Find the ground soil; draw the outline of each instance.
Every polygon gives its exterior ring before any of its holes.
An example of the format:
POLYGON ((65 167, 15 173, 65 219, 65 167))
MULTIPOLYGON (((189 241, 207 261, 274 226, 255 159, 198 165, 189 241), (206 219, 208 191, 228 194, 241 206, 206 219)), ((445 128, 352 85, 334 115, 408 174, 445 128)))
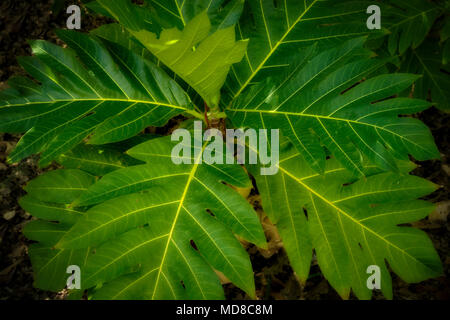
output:
MULTIPOLYGON (((30 180, 40 174, 42 170, 37 168, 35 156, 14 165, 6 165, 6 155, 15 147, 20 135, 0 134, 0 299, 59 299, 64 297, 64 293, 55 293, 43 291, 33 287, 33 274, 27 251, 28 242, 22 234, 22 228, 32 218, 18 206, 18 200, 24 193, 22 187, 30 180)), ((428 161, 420 163, 414 174, 428 179, 443 187, 426 198, 438 204, 439 210, 430 218, 419 222, 414 225, 426 231, 432 240, 439 254, 444 267, 444 276, 429 280, 416 284, 406 284, 393 273, 393 286, 395 299, 431 299, 446 300, 450 298, 450 280, 449 276, 450 256, 450 226, 446 217, 449 211, 449 176, 450 172, 449 161, 449 115, 432 108, 416 116, 430 127, 442 156, 441 160, 428 161)), ((30 39, 44 39, 59 43, 53 30, 59 27, 64 27, 67 16, 63 9, 58 13, 52 11, 53 0, 30 1, 16 0, 1 0, 0 5, 0 90, 5 87, 5 81, 12 75, 24 74, 22 70, 17 64, 16 57, 30 54, 30 49, 26 41, 30 39)), ((272 243, 270 251, 262 251, 250 245, 247 249, 250 253, 255 272, 258 299, 340 299, 321 274, 317 264, 313 264, 310 278, 304 286, 299 284, 288 263, 286 255, 279 244, 279 240, 271 233, 272 243)), ((225 284, 226 297, 230 299, 246 299, 245 293, 230 284, 225 284)), ((102 24, 105 20, 84 15, 82 21, 82 29, 86 31, 102 24)), ((252 194, 250 198, 256 208, 260 208, 258 195, 252 194)), ((382 299, 381 294, 375 294, 375 299, 382 299)), ((77 1, 67 1, 65 7, 77 1)), ((271 227, 267 225, 266 230, 270 233, 271 227)))

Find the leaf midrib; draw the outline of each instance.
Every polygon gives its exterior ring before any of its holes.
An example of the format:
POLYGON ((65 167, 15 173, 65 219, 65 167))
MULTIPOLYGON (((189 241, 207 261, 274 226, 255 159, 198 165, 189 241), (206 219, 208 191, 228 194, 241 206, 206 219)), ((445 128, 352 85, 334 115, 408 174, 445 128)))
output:
POLYGON ((438 10, 438 8, 433 8, 425 11, 421 11, 417 14, 413 16, 409 16, 409 17, 395 24, 390 26, 389 28, 393 28, 403 24, 410 20, 411 20, 423 15, 424 14, 426 14, 431 11, 438 10))
POLYGON ((158 236, 154 237, 142 242, 127 250, 119 256, 110 261, 109 263, 96 270, 96 272, 90 275, 85 281, 88 282, 88 280, 93 278, 93 277, 101 272, 114 263, 118 261, 125 256, 138 249, 154 241, 164 238, 168 236, 168 234, 158 236))
POLYGON ((311 188, 307 185, 300 179, 286 169, 279 166, 279 170, 280 170, 287 175, 296 181, 305 189, 309 192, 315 195, 327 204, 338 212, 339 212, 360 227, 363 231, 365 230, 373 234, 384 242, 389 246, 387 247, 392 247, 400 252, 404 255, 406 255, 413 260, 429 269, 429 270, 433 272, 429 267, 407 252, 386 239, 379 234, 356 219, 339 207, 332 202, 327 199, 317 191, 311 188))
POLYGON ((288 115, 300 117, 310 117, 318 119, 324 119, 336 121, 343 121, 349 123, 354 123, 360 125, 370 126, 376 129, 379 129, 394 135, 398 137, 403 140, 405 140, 423 150, 426 150, 422 146, 418 144, 411 140, 407 139, 403 136, 402 136, 395 132, 387 129, 385 127, 381 127, 377 125, 365 122, 359 122, 355 120, 341 118, 331 117, 323 115, 317 115, 300 113, 284 111, 278 111, 274 112, 273 110, 262 110, 240 109, 231 109, 230 112, 243 112, 258 113, 263 114, 261 113, 276 115, 283 115, 281 114, 288 115))
POLYGON ((242 92, 251 82, 256 75, 270 58, 278 48, 283 42, 284 40, 296 26, 309 11, 315 4, 319 0, 315 0, 307 7, 306 7, 304 11, 297 19, 287 30, 283 35, 271 49, 268 54, 258 66, 252 73, 251 75, 240 88, 234 96, 233 99, 234 99, 239 96, 242 92))
POLYGON ((23 106, 41 104, 51 104, 59 102, 63 102, 94 101, 103 101, 124 102, 139 103, 144 104, 148 104, 168 107, 187 111, 191 110, 185 107, 178 106, 168 103, 161 102, 148 100, 130 99, 120 98, 75 98, 73 99, 56 99, 49 101, 40 101, 24 103, 8 104, 7 107, 23 106))
POLYGON ((190 186, 195 177, 195 173, 196 173, 199 166, 201 157, 203 156, 203 152, 207 144, 205 143, 202 148, 198 155, 190 172, 182 195, 180 199, 176 214, 175 215, 171 228, 169 232, 167 242, 163 254, 156 279, 154 289, 152 296, 152 300, 154 299, 158 286, 164 263, 167 256, 168 251, 178 219, 183 207, 184 202, 186 198, 190 186))
MULTIPOLYGON (((67 242, 73 242, 86 237, 96 231, 120 220, 125 219, 134 214, 135 214, 148 210, 161 207, 168 206, 175 203, 178 203, 179 199, 175 201, 170 201, 154 205, 147 206, 145 207, 130 211, 122 215, 115 217, 112 219, 108 220, 105 222, 100 224, 94 228, 88 230, 90 231, 83 233, 79 236, 68 240, 67 242)), ((64 244, 64 241, 59 241, 63 244, 64 244)), ((58 243, 55 247, 59 247, 58 243)), ((85 220, 89 221, 89 218, 85 220)))

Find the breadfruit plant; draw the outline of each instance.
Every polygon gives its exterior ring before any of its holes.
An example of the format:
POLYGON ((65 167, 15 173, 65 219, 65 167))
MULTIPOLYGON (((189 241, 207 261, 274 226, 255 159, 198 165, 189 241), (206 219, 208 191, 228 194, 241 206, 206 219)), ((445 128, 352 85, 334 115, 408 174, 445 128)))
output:
MULTIPOLYGON (((224 299, 220 278, 224 276, 252 298, 256 298, 252 263, 240 240, 264 248, 268 245, 258 215, 238 189, 254 187, 260 194, 264 212, 277 228, 293 269, 301 283, 307 281, 312 260, 317 259, 321 272, 342 298, 348 298, 351 292, 360 299, 370 299, 373 291, 367 287, 367 268, 374 265, 380 268, 382 294, 392 299, 391 271, 407 282, 419 282, 442 273, 440 260, 425 232, 404 225, 425 218, 435 206, 421 199, 439 187, 428 181, 410 174, 416 160, 436 159, 440 156, 428 127, 411 115, 441 103, 448 92, 448 74, 440 74, 447 82, 435 81, 432 74, 408 68, 406 53, 416 55, 436 19, 445 14, 445 5, 437 2, 436 9, 428 10, 424 1, 414 9, 405 0, 380 2, 388 17, 382 30, 369 30, 366 25, 368 2, 323 0, 198 0, 149 0, 140 5, 128 0, 88 2, 88 9, 116 20, 88 33, 60 29, 56 34, 66 45, 61 47, 44 40, 29 41, 34 55, 18 59, 30 76, 9 79, 9 88, 0 93, 0 132, 25 133, 8 159, 13 163, 37 153, 42 168, 56 161, 62 168, 48 172, 29 182, 20 205, 36 219, 28 223, 23 233, 34 242, 29 249, 36 287, 57 292, 67 286, 67 266, 80 266, 81 287, 71 289, 69 297, 97 299, 224 299), (280 129, 279 161, 275 175, 261 175, 262 164, 227 164, 222 153, 215 152, 216 163, 200 162, 206 153, 211 154, 211 138, 185 146, 190 152, 174 162, 172 137, 146 133, 148 127, 162 127, 169 123, 192 131, 194 120, 205 122, 203 127, 222 130, 227 128, 280 129), (431 78, 431 98, 426 92, 431 78), (420 32, 410 32, 409 28, 420 28, 420 32)), ((244 149, 258 153, 249 142, 244 149)))

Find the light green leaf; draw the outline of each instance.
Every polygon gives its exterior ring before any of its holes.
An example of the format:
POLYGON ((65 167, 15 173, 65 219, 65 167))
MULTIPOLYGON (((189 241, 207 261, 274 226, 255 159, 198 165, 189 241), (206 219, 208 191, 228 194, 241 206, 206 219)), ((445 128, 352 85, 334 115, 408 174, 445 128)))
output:
POLYGON ((392 285, 387 265, 406 282, 417 282, 442 274, 442 266, 430 240, 423 231, 399 225, 422 219, 432 212, 435 207, 430 203, 417 199, 432 192, 437 188, 434 184, 423 179, 406 174, 415 167, 407 162, 399 162, 400 174, 384 173, 376 167, 365 162, 363 168, 366 178, 357 180, 341 165, 334 159, 327 160, 324 174, 320 175, 307 167, 305 162, 297 150, 291 147, 281 153, 278 175, 272 176, 259 176, 259 170, 254 170, 258 187, 261 192, 263 206, 270 218, 277 226, 294 270, 302 281, 307 280, 313 247, 321 270, 330 283, 343 298, 348 298, 351 289, 359 299, 370 299, 372 292, 366 285, 368 277, 367 268, 371 265, 379 266, 381 271, 381 289, 386 298, 392 298, 392 285), (273 209, 271 203, 282 204, 273 209))
POLYGON ((188 23, 182 31, 176 28, 164 29, 159 36, 155 32, 147 30, 141 20, 132 19, 131 13, 138 9, 127 0, 119 1, 113 4, 107 1, 99 0, 98 2, 116 18, 138 40, 162 62, 195 89, 210 107, 218 106, 220 98, 220 90, 225 80, 231 65, 240 61, 244 55, 247 45, 247 41, 235 41, 235 35, 234 26, 218 30, 209 36, 211 24, 206 11, 199 14, 188 23))
POLYGON ((226 83, 226 93, 225 100, 229 101, 238 97, 248 86, 280 72, 284 72, 292 68, 291 63, 303 49, 317 43, 320 49, 330 48, 341 43, 346 40, 370 33, 366 26, 368 2, 363 1, 307 0, 303 1, 293 0, 249 0, 237 28, 239 39, 251 39, 245 58, 239 64, 232 66, 232 72, 226 83))
POLYGON ((316 171, 323 172, 325 164, 325 155, 322 144, 346 167, 359 176, 363 176, 362 165, 363 155, 385 170, 396 170, 395 158, 406 159, 409 153, 419 160, 438 158, 439 154, 428 128, 415 118, 397 117, 401 114, 411 114, 425 109, 431 105, 425 101, 401 98, 387 99, 411 86, 418 76, 406 74, 380 75, 366 79, 384 66, 386 60, 369 59, 371 53, 362 48, 363 39, 354 39, 340 46, 312 57, 307 54, 300 56, 295 68, 273 80, 251 87, 236 100, 227 113, 236 126, 279 129, 291 140, 307 161, 316 171))
POLYGON ((0 130, 11 132, 27 132, 10 155, 10 161, 14 162, 35 153, 43 152, 40 163, 45 166, 62 153, 68 151, 94 132, 91 143, 105 143, 123 140, 133 136, 148 125, 162 125, 175 115, 185 112, 192 112, 192 106, 186 93, 160 69, 142 58, 120 46, 109 44, 110 51, 97 39, 78 32, 60 30, 57 34, 73 49, 65 49, 44 41, 35 41, 31 43, 35 57, 22 58, 21 64, 29 73, 42 83, 41 87, 22 78, 11 82, 12 90, 7 91, 3 101, 0 101, 0 130))
POLYGON ((111 147, 105 146, 95 146, 80 144, 67 153, 61 154, 56 161, 68 169, 82 169, 82 170, 97 176, 102 176, 110 172, 133 165, 141 163, 140 162, 111 147))
POLYGON ((40 219, 28 223, 24 229, 24 233, 27 238, 38 242, 31 245, 28 250, 34 272, 34 286, 43 290, 59 291, 65 288, 67 279, 70 275, 66 272, 68 266, 75 265, 79 266, 83 275, 85 263, 91 248, 87 247, 80 249, 55 249, 54 246, 70 228, 83 214, 83 208, 70 208, 69 204, 75 200, 90 185, 94 183, 95 177, 78 170, 58 170, 48 172, 32 181, 26 187, 28 195, 20 199, 20 205, 32 215, 40 219))
MULTIPOLYGON (((67 249, 79 249, 87 247, 96 247, 96 253, 87 259, 84 287, 88 288, 101 283, 107 283, 94 297, 172 299, 179 298, 216 299, 224 296, 219 282, 211 267, 222 272, 234 283, 254 297, 254 285, 253 274, 248 256, 231 231, 248 241, 264 247, 265 239, 261 226, 253 209, 238 193, 222 182, 237 186, 249 186, 250 182, 243 169, 239 165, 194 164, 176 165, 171 162, 171 150, 174 145, 168 137, 151 140, 131 149, 128 154, 149 164, 125 168, 107 174, 72 205, 77 207, 94 205, 61 239, 55 247, 67 249), (121 276, 133 271, 140 272, 138 276, 121 276)), ((198 152, 195 158, 199 160, 206 145, 198 152)))
POLYGON ((89 186, 95 182, 95 177, 87 173, 77 170, 68 169, 64 170, 51 171, 29 182, 24 189, 28 192, 29 195, 36 199, 41 201, 62 204, 70 203, 79 197, 83 192, 87 190, 89 186))
POLYGON ((19 203, 22 208, 37 218, 50 221, 58 221, 62 223, 67 225, 71 225, 75 223, 80 217, 82 212, 66 206, 68 205, 49 202, 44 202, 39 200, 35 198, 30 195, 27 195, 19 199, 19 203))

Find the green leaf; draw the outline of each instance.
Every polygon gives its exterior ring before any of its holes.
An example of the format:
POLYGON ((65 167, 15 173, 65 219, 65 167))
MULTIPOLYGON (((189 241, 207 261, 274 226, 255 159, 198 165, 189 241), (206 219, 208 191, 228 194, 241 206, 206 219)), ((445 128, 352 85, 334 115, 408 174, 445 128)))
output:
POLYGON ((62 204, 70 203, 79 197, 89 186, 95 182, 95 177, 87 173, 77 170, 67 169, 63 170, 51 171, 29 182, 24 189, 28 192, 29 195, 38 200, 46 202, 50 202, 62 204))
POLYGON ((382 12, 383 20, 390 32, 388 39, 388 46, 389 52, 393 55, 398 52, 402 55, 410 48, 414 49, 420 46, 430 31, 435 21, 442 14, 442 8, 437 4, 431 1, 415 0, 397 0, 393 1, 386 1, 383 6, 382 12))
POLYGON ((68 229, 66 225, 42 220, 35 220, 28 222, 24 229, 24 235, 30 240, 39 241, 43 245, 47 245, 51 246, 55 244, 55 239, 59 239, 66 233, 68 229))
POLYGON ((44 202, 39 200, 35 198, 30 195, 26 195, 19 200, 19 204, 24 210, 30 213, 35 217, 41 219, 51 221, 58 221, 66 225, 71 225, 75 223, 81 216, 82 212, 66 206, 68 205, 49 202, 44 202))
POLYGON ((78 265, 83 274, 84 264, 82 263, 90 252, 90 248, 87 248, 75 250, 55 250, 44 244, 32 244, 28 251, 34 271, 34 280, 33 285, 38 288, 55 292, 60 291, 65 288, 67 279, 71 274, 66 273, 67 267, 73 265, 78 265))
POLYGON ((228 79, 226 85, 227 101, 236 98, 251 84, 262 81, 267 77, 279 72, 283 72, 290 69, 292 60, 306 47, 317 43, 320 49, 333 47, 345 40, 357 37, 369 33, 366 24, 367 16, 366 11, 369 4, 364 1, 340 1, 328 0, 324 1, 312 0, 303 1, 293 0, 249 0, 237 28, 239 37, 243 39, 251 39, 245 58, 238 64, 232 67, 232 73, 228 79))
POLYGON ((418 112, 430 106, 426 101, 401 98, 387 99, 409 87, 418 77, 414 75, 404 74, 380 75, 365 79, 384 66, 387 60, 369 59, 371 53, 361 47, 364 39, 356 39, 312 57, 308 53, 299 57, 296 67, 279 77, 251 87, 235 101, 227 113, 237 127, 244 127, 280 129, 294 144, 313 169, 322 173, 325 166, 325 155, 322 144, 346 167, 358 176, 363 176, 362 163, 363 155, 385 170, 397 170, 394 157, 404 159, 410 154, 419 160, 438 158, 439 154, 428 128, 416 119, 397 116, 418 112))
POLYGON ((102 176, 113 171, 133 165, 141 163, 141 162, 134 159, 111 147, 99 146, 95 146, 80 144, 68 152, 60 155, 56 161, 68 169, 82 169, 82 170, 97 176, 102 176))
POLYGON ((450 37, 450 18, 447 16, 444 22, 444 24, 441 30, 440 31, 440 38, 441 42, 443 42, 447 41, 450 37))
MULTIPOLYGON (((198 0, 194 1, 172 0, 160 1, 162 0, 149 0, 140 8, 136 6, 130 7, 135 17, 137 16, 143 21, 147 20, 152 22, 154 29, 156 24, 158 28, 171 28, 176 27, 181 30, 196 16, 202 12, 206 11, 212 23, 211 32, 232 26, 239 20, 245 0, 233 0, 229 1, 221 0, 198 0)), ((96 12, 113 18, 111 14, 97 1, 93 1, 85 5, 89 8, 96 12)))
POLYGON ((22 66, 33 76, 42 83, 40 87, 28 80, 14 80, 9 83, 15 91, 8 90, 0 104, 0 130, 11 132, 27 132, 9 156, 12 163, 35 153, 42 152, 40 165, 47 165, 60 154, 69 150, 93 133, 91 143, 108 143, 126 139, 136 134, 148 125, 162 125, 175 115, 185 112, 192 112, 192 106, 186 94, 178 85, 156 66, 120 46, 109 44, 110 52, 103 44, 93 37, 77 32, 60 30, 57 34, 73 49, 65 49, 41 40, 30 42, 35 56, 21 59, 22 66))
POLYGON ((372 291, 367 288, 366 282, 370 274, 366 272, 368 265, 379 265, 381 272, 381 289, 386 298, 392 298, 392 285, 387 265, 406 282, 418 282, 442 274, 442 266, 430 240, 423 231, 399 225, 422 219, 434 210, 434 205, 418 199, 436 190, 436 185, 423 179, 406 174, 415 167, 407 162, 399 162, 400 174, 386 173, 364 161, 363 168, 366 178, 357 180, 341 165, 334 159, 327 160, 324 174, 320 175, 307 167, 299 152, 293 148, 284 146, 284 150, 281 154, 278 174, 274 176, 259 176, 259 170, 252 170, 262 197, 263 208, 271 219, 277 226, 294 270, 302 282, 307 280, 313 247, 321 270, 330 283, 343 298, 349 298, 350 288, 359 299, 370 299, 372 291))
POLYGON ((161 17, 162 20, 173 21, 173 25, 181 29, 199 14, 205 11, 207 12, 210 19, 214 21, 213 25, 215 30, 232 26, 239 20, 242 10, 244 2, 243 0, 234 0, 230 1, 223 8, 222 6, 227 1, 221 0, 203 0, 192 2, 193 1, 174 0, 164 1, 163 4, 157 0, 149 0, 149 4, 151 4, 161 17))
POLYGON ((98 37, 105 39, 109 41, 120 45, 135 53, 143 58, 147 59, 151 61, 156 64, 158 64, 158 60, 141 44, 137 41, 132 38, 132 36, 124 27, 117 23, 112 23, 108 24, 102 25, 101 26, 89 32, 98 37))
POLYGON ((443 65, 447 65, 449 63, 450 59, 450 41, 446 41, 444 45, 442 56, 442 63, 443 65))
POLYGON ((43 290, 60 291, 66 286, 67 279, 70 275, 66 271, 68 266, 78 265, 83 273, 86 260, 91 248, 73 249, 55 249, 54 246, 61 238, 78 220, 83 214, 83 208, 68 207, 71 203, 95 181, 94 177, 84 172, 77 170, 57 170, 48 172, 32 181, 26 187, 28 195, 20 199, 20 205, 31 214, 42 220, 31 221, 24 227, 24 233, 27 238, 38 242, 31 245, 28 251, 34 271, 34 286, 43 290))
MULTIPOLYGON (((98 298, 137 299, 145 298, 162 299, 188 298, 193 299, 211 299, 224 298, 219 281, 211 267, 224 273, 227 277, 251 296, 255 295, 253 274, 248 256, 232 232, 251 242, 264 247, 265 243, 264 233, 253 209, 238 193, 224 183, 247 188, 251 184, 243 169, 237 165, 193 164, 175 165, 170 160, 173 143, 167 138, 158 138, 139 145, 131 149, 128 154, 148 164, 119 169, 106 175, 89 189, 73 206, 93 206, 83 216, 59 241, 55 248, 74 249, 96 247, 96 253, 88 257, 83 286, 87 288, 106 283, 94 296, 98 298), (137 276, 127 274, 131 272, 138 272, 137 276)), ((205 146, 197 150, 195 159, 201 159, 205 146)))
POLYGON ((176 28, 164 29, 159 36, 153 31, 149 31, 142 20, 132 18, 132 13, 139 9, 127 0, 118 1, 113 3, 107 1, 99 0, 98 2, 104 6, 129 32, 160 60, 196 90, 209 106, 214 107, 220 102, 220 90, 225 80, 231 65, 238 62, 243 58, 247 45, 247 41, 235 41, 235 32, 233 26, 218 30, 210 35, 211 25, 206 10, 199 14, 188 23, 182 31, 176 28))
POLYGON ((437 108, 448 112, 450 109, 450 90, 450 78, 449 74, 450 70, 449 65, 442 65, 442 55, 441 50, 437 44, 431 41, 425 41, 422 46, 421 46, 415 50, 408 51, 401 66, 400 71, 410 73, 423 74, 423 76, 415 81, 412 96, 423 99, 428 99, 431 95, 431 99, 437 108))
POLYGON ((113 17, 109 15, 108 11, 103 8, 98 2, 94 0, 95 1, 83 1, 88 3, 84 3, 84 6, 88 9, 93 12, 104 16, 109 18, 113 18, 113 17))

